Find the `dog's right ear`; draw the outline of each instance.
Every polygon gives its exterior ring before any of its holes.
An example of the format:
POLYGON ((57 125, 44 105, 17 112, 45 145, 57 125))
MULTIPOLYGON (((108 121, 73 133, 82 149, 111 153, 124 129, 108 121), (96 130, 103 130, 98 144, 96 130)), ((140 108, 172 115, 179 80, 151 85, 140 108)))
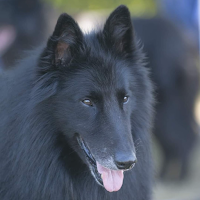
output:
POLYGON ((78 53, 79 49, 80 49, 83 42, 83 34, 80 29, 78 25, 74 20, 72 17, 65 13, 61 15, 60 16, 58 20, 54 31, 53 34, 48 41, 47 46, 43 53, 41 57, 41 62, 44 60, 46 64, 47 59, 50 58, 49 62, 54 65, 53 67, 59 68, 68 65, 75 54, 78 53))
POLYGON ((32 96, 35 100, 35 102, 40 102, 48 98, 56 93, 58 86, 58 82, 59 78, 58 77, 62 72, 70 63, 75 55, 79 53, 82 48, 83 44, 83 34, 80 29, 78 25, 71 16, 66 14, 62 14, 59 18, 56 25, 55 29, 51 37, 50 37, 44 50, 40 57, 38 67, 37 67, 35 84, 32 92, 32 96))

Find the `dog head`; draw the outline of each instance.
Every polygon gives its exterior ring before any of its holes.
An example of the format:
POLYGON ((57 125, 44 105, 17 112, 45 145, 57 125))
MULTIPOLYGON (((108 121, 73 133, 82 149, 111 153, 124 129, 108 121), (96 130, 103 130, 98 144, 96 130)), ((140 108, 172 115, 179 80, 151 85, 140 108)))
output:
POLYGON ((71 140, 75 147, 71 146, 88 166, 97 183, 103 186, 110 192, 120 190, 123 180, 123 172, 132 168, 136 162, 136 156, 132 133, 132 128, 134 121, 132 121, 132 114, 140 103, 139 94, 145 91, 140 91, 141 77, 139 68, 142 68, 140 53, 137 43, 135 39, 129 11, 125 6, 119 6, 109 17, 104 26, 103 30, 84 35, 75 21, 68 14, 62 14, 59 18, 53 34, 50 38, 41 56, 39 67, 37 72, 38 80, 35 86, 35 92, 37 97, 42 101, 51 97, 56 99, 55 110, 54 114, 59 128, 67 140, 71 140))

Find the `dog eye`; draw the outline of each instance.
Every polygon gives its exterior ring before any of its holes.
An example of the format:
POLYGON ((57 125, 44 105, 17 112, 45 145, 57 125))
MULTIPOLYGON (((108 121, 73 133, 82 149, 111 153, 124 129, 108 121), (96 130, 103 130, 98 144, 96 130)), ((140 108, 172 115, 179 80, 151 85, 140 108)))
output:
POLYGON ((86 99, 82 100, 82 103, 88 106, 93 106, 93 104, 91 100, 89 99, 86 99))
POLYGON ((129 101, 129 97, 128 96, 124 96, 123 101, 124 105, 125 104, 129 101))

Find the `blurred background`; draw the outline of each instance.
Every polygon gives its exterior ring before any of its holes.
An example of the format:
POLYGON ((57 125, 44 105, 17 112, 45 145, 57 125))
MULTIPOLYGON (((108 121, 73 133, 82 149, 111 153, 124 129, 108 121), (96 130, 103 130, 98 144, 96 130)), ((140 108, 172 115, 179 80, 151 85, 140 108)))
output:
POLYGON ((148 63, 146 67, 151 69, 151 77, 156 87, 155 92, 156 102, 156 114, 153 135, 153 154, 155 169, 155 182, 153 196, 153 200, 200 200, 200 102, 199 91, 200 81, 199 77, 200 65, 199 54, 200 37, 199 33, 200 17, 200 1, 196 0, 100 0, 4 0, 0 0, 0 73, 4 70, 10 70, 22 58, 26 55, 27 50, 33 49, 47 40, 52 32, 58 17, 62 12, 66 12, 75 18, 84 32, 88 32, 96 27, 101 27, 109 13, 119 5, 123 4, 128 6, 132 15, 136 36, 144 47, 144 51, 146 55, 148 63))

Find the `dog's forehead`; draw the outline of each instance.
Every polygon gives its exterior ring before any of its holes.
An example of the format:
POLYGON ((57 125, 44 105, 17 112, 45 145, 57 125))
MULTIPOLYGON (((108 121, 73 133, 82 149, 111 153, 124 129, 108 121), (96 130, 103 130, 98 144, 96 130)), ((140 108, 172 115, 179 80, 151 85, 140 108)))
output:
POLYGON ((90 95, 93 92, 100 95, 106 95, 110 96, 112 94, 116 94, 116 91, 122 90, 125 91, 129 90, 131 80, 129 66, 125 67, 120 65, 124 65, 123 62, 116 62, 116 63, 100 61, 101 62, 92 62, 94 63, 89 62, 87 63, 74 73, 75 74, 68 79, 66 79, 67 83, 67 85, 73 85, 75 89, 74 88, 72 92, 71 89, 73 89, 68 87, 68 91, 70 94, 75 92, 82 96, 86 95, 90 95))
POLYGON ((130 68, 127 63, 126 59, 123 59, 118 56, 120 55, 115 55, 112 51, 108 50, 106 45, 105 44, 103 45, 97 36, 98 35, 94 32, 91 33, 85 36, 86 46, 87 50, 88 48, 87 63, 87 68, 88 76, 90 76, 95 79, 95 83, 100 85, 117 84, 121 79, 121 83, 124 80, 128 79, 128 75, 130 74, 130 68))
POLYGON ((95 86, 100 87, 106 86, 107 87, 119 87, 127 82, 130 72, 129 68, 122 62, 118 61, 108 61, 105 59, 100 59, 99 63, 92 64, 94 63, 90 63, 90 67, 86 71, 88 78, 93 81, 95 86))
POLYGON ((86 75, 87 79, 84 79, 85 83, 90 85, 90 91, 94 91, 96 93, 100 95, 112 96, 112 94, 114 95, 118 91, 124 91, 128 90, 129 86, 128 75, 127 71, 121 68, 119 67, 121 66, 116 67, 116 66, 95 66, 89 70, 87 70, 86 75))

